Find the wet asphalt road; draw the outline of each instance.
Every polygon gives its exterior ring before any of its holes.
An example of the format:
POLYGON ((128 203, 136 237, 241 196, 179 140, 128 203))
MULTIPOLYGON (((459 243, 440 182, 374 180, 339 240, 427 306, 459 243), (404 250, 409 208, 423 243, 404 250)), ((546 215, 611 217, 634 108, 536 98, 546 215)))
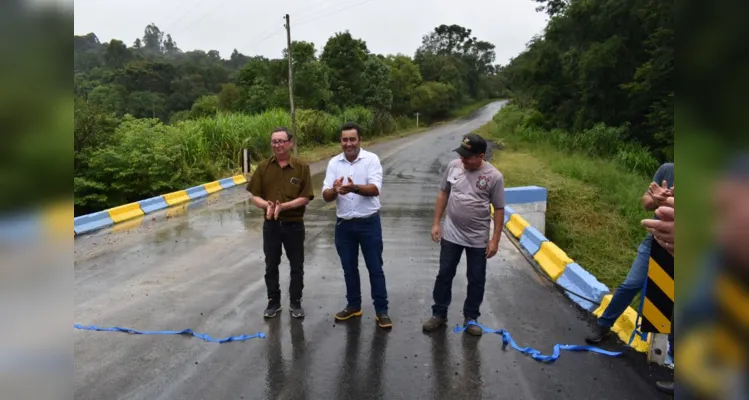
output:
MULTIPOLYGON (((375 326, 366 268, 360 259, 364 315, 361 319, 337 324, 332 315, 345 305, 345 286, 334 244, 334 205, 325 205, 319 195, 322 176, 315 177, 316 198, 308 208, 304 301, 307 317, 299 322, 288 315, 288 262, 283 258, 281 269, 284 312, 269 322, 261 316, 266 303, 261 232, 262 213, 251 205, 243 186, 213 194, 200 203, 184 205, 75 240, 75 269, 76 323, 150 330, 178 330, 189 328, 215 338, 263 331, 268 338, 223 344, 209 343, 193 337, 170 335, 133 335, 115 332, 75 331, 76 399, 346 399, 627 399, 659 397, 649 380, 633 366, 645 363, 640 354, 615 359, 587 353, 564 353, 555 364, 546 365, 511 349, 502 352, 499 335, 472 338, 446 330, 428 335, 421 332, 421 325, 430 315, 432 286, 438 269, 439 246, 430 240, 431 217, 440 174, 454 154, 461 135, 487 122, 503 103, 493 103, 468 118, 450 123, 416 136, 368 148, 381 156, 384 172, 382 219, 385 251, 384 259, 393 329, 385 332, 375 326)), ((589 324, 568 299, 541 277, 505 236, 496 257, 489 261, 481 322, 490 327, 508 329, 520 346, 531 346, 549 355, 555 343, 582 344, 589 324)), ((453 284, 453 301, 449 315, 450 327, 462 321, 461 309, 467 286, 464 257, 453 284)), ((313 173, 324 171, 327 160, 313 165, 313 173)))

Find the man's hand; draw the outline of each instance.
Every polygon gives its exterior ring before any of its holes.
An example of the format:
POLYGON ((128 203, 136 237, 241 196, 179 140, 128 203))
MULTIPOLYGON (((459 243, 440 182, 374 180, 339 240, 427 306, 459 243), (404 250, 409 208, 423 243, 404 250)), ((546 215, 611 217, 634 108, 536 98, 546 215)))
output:
POLYGON ((435 224, 434 223, 431 231, 432 240, 436 243, 440 242, 441 237, 440 226, 439 222, 435 224))
POLYGON ((672 255, 674 254, 675 225, 674 224, 675 215, 674 210, 674 197, 668 197, 663 205, 656 210, 656 214, 660 220, 648 219, 642 221, 643 226, 652 234, 654 239, 672 255))
POLYGON ((277 201, 274 208, 274 219, 277 220, 281 212, 285 210, 286 208, 285 203, 281 203, 281 202, 277 200, 277 201))
MULTIPOLYGON (((347 183, 344 185, 340 185, 337 190, 339 194, 344 194, 344 195, 354 191, 355 186, 350 176, 347 179, 347 183)), ((344 177, 341 177, 341 183, 344 177)))
POLYGON ((275 205, 273 202, 269 201, 267 201, 266 210, 266 219, 272 219, 272 217, 274 216, 275 210, 274 212, 275 205))
POLYGON ((497 254, 499 245, 498 242, 494 241, 495 240, 490 240, 486 249, 486 259, 490 259, 497 254))
POLYGON ((655 182, 651 182, 647 192, 652 197, 655 202, 657 206, 661 206, 665 204, 666 199, 673 196, 672 192, 674 187, 668 189, 667 185, 667 181, 663 180, 661 186, 658 186, 655 182))

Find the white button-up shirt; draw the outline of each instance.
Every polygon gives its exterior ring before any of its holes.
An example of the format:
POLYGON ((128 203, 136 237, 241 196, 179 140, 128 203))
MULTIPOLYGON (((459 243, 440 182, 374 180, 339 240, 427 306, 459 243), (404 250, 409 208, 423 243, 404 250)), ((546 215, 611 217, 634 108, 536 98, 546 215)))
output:
MULTIPOLYGON (((343 177, 343 185, 347 184, 349 176, 356 185, 374 184, 380 191, 382 186, 382 168, 378 155, 360 148, 358 156, 352 163, 347 160, 344 153, 337 155, 329 161, 322 190, 332 189, 335 180, 343 177)), ((379 196, 363 196, 352 192, 345 195, 339 195, 336 199, 337 217, 345 219, 368 217, 380 210, 379 196)))

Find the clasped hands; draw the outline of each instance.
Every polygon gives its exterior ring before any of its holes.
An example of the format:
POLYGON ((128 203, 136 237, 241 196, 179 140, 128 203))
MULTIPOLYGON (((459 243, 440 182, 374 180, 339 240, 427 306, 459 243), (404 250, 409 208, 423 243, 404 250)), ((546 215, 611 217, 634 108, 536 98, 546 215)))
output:
POLYGON ((274 204, 272 201, 267 201, 266 210, 266 219, 272 219, 277 220, 281 212, 286 209, 286 205, 277 200, 274 204))
POLYGON ((666 250, 672 255, 674 255, 675 226, 674 222, 675 218, 674 187, 667 189, 665 180, 661 187, 652 182, 648 192, 656 202, 658 206, 655 213, 659 219, 646 219, 642 221, 643 226, 652 234, 654 239, 666 250))
POLYGON ((340 195, 344 195, 355 191, 355 185, 350 177, 347 178, 347 182, 345 185, 343 179, 345 178, 341 177, 338 179, 336 179, 333 185, 333 189, 336 193, 340 195))

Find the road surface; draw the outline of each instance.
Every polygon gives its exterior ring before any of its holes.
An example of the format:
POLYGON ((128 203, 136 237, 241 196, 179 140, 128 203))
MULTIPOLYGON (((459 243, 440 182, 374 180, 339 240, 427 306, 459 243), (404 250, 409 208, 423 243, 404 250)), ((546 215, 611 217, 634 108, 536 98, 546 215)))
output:
MULTIPOLYGON (((76 324, 125 327, 143 330, 180 330, 188 328, 215 338, 263 331, 268 337, 226 344, 209 343, 190 336, 133 334, 75 330, 75 398, 86 399, 421 399, 617 399, 653 398, 660 396, 640 368, 642 357, 630 353, 619 359, 585 353, 564 353, 555 364, 543 364, 513 350, 502 351, 498 334, 474 338, 446 330, 430 334, 421 333, 421 325, 430 315, 431 293, 438 266, 439 247, 430 238, 433 205, 441 172, 455 154, 461 135, 484 124, 505 104, 497 101, 468 117, 436 128, 425 133, 369 148, 381 156, 384 172, 382 220, 384 240, 384 260, 393 329, 388 332, 375 327, 367 271, 360 260, 364 317, 337 324, 332 315, 345 306, 345 286, 334 244, 334 204, 326 205, 319 196, 322 175, 315 176, 315 199, 308 208, 304 301, 307 317, 302 321, 292 319, 288 312, 288 261, 282 260, 281 271, 284 312, 268 322, 261 315, 267 304, 261 236, 262 213, 249 202, 250 195, 241 187, 219 192, 199 203, 179 207, 75 239, 75 268, 76 324)), ((539 276, 510 241, 503 237, 498 255, 489 261, 481 322, 490 327, 508 329, 520 346, 531 346, 549 355, 555 343, 582 344, 590 322, 555 288, 539 276)), ((464 256, 453 285, 453 301, 449 314, 449 327, 462 322, 461 309, 467 286, 464 256)), ((312 165, 313 173, 322 173, 328 160, 312 165)))

